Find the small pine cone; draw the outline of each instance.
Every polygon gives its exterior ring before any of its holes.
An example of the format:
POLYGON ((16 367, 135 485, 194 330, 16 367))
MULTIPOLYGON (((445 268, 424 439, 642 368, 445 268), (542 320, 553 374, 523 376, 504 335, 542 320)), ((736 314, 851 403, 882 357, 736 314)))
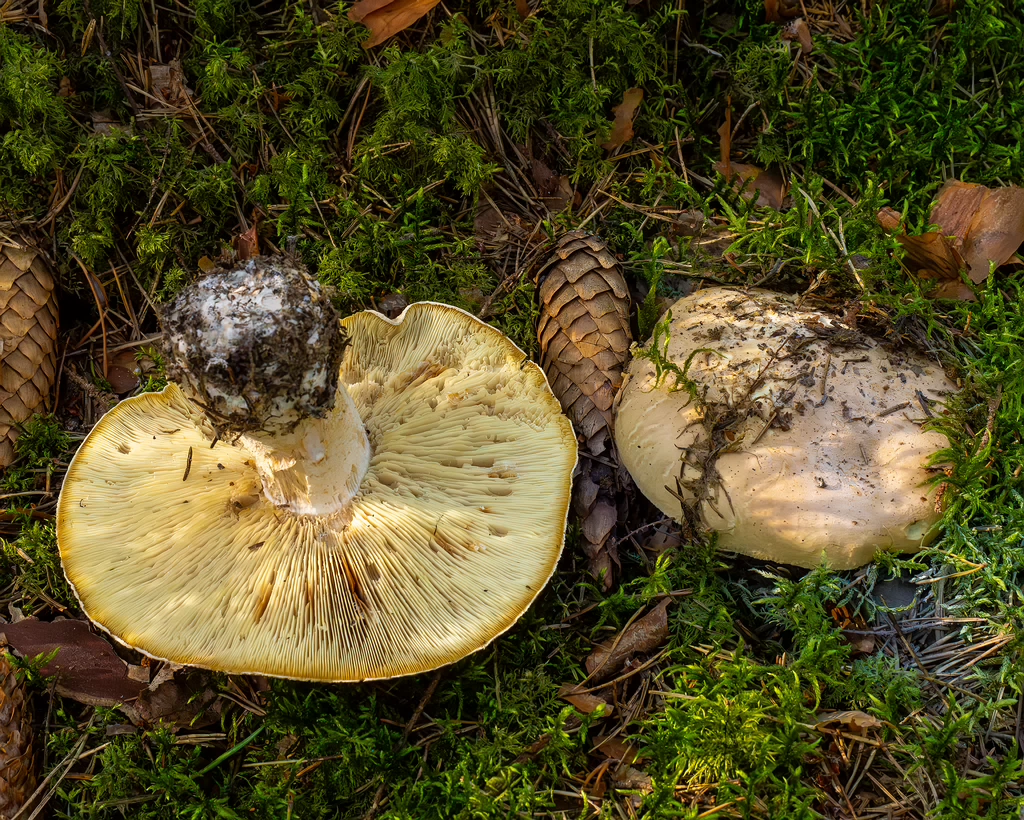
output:
POLYGON ((24 687, 19 683, 4 651, 0 649, 0 820, 10 820, 25 806, 36 788, 35 763, 29 704, 24 687))
POLYGON ((612 588, 613 566, 618 564, 618 554, 611 536, 618 519, 617 491, 619 483, 618 459, 612 440, 612 404, 621 384, 631 342, 629 293, 620 266, 601 238, 574 231, 562 237, 551 257, 538 272, 540 315, 538 327, 542 366, 555 393, 582 441, 579 472, 574 483, 573 506, 580 519, 592 576, 602 578, 605 590, 612 588))
POLYGON ((55 282, 42 255, 27 245, 5 244, 0 240, 0 468, 10 465, 15 455, 13 444, 18 434, 18 424, 29 419, 34 413, 48 408, 56 374, 56 341, 58 322, 55 282))
POLYGON ((542 366, 547 374, 553 390, 591 453, 599 454, 611 445, 612 403, 621 384, 623 367, 628 358, 631 341, 629 293, 619 264, 600 238, 577 231, 565 235, 538 274, 541 311, 538 329, 542 366))

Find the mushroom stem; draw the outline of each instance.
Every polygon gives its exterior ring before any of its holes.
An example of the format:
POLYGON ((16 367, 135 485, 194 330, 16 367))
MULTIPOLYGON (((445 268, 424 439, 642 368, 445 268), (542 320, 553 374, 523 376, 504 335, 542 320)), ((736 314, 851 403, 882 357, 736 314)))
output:
POLYGON ((335 411, 326 418, 306 418, 287 433, 252 432, 241 434, 238 442, 251 453, 267 499, 276 506, 299 515, 328 515, 342 511, 356 495, 369 465, 371 450, 369 440, 357 410, 344 386, 339 383, 335 400, 335 411))

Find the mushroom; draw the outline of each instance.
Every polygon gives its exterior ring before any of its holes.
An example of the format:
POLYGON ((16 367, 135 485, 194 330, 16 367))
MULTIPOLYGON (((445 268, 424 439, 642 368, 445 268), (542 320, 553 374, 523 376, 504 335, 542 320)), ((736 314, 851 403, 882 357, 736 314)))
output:
POLYGON ((172 383, 161 393, 146 393, 122 402, 98 422, 70 464, 58 506, 58 544, 66 575, 88 617, 122 643, 155 658, 222 671, 328 682, 380 679, 432 670, 482 648, 510 628, 536 598, 554 570, 562 548, 576 451, 574 434, 541 372, 506 336, 462 310, 437 303, 412 304, 394 321, 370 310, 339 321, 326 295, 304 271, 284 257, 252 259, 236 270, 215 272, 188 289, 163 316, 172 383))
POLYGON ((914 353, 892 351, 825 312, 801 306, 795 298, 765 291, 719 287, 700 291, 674 303, 647 350, 636 353, 616 408, 615 439, 623 462, 643 494, 662 511, 690 525, 717 531, 722 548, 781 563, 813 568, 824 560, 834 569, 854 568, 871 561, 877 550, 916 551, 933 537, 940 512, 924 486, 932 475, 926 468, 929 457, 947 444, 944 435, 920 427, 955 386, 935 364, 914 353))

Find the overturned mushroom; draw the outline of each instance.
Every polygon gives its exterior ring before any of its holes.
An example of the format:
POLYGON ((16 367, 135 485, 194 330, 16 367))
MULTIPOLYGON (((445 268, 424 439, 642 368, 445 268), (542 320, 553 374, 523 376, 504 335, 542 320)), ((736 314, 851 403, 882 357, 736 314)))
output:
POLYGON ((670 310, 666 337, 659 333, 646 354, 635 357, 617 408, 615 438, 622 460, 642 492, 666 514, 718 532, 721 547, 776 562, 815 567, 824 559, 836 570, 868 563, 877 550, 915 551, 928 541, 940 516, 926 486, 928 457, 947 444, 942 434, 921 430, 921 424, 955 388, 937 365, 913 353, 889 351, 826 313, 798 306, 794 298, 764 291, 711 288, 681 299, 670 310))
POLYGON ((99 421, 70 466, 58 509, 58 541, 66 574, 89 617, 122 642, 152 656, 223 671, 322 681, 378 679, 426 671, 457 660, 491 642, 515 623, 547 582, 561 553, 576 449, 573 433, 541 371, 501 333, 456 308, 432 303, 413 304, 395 322, 371 311, 350 316, 340 324, 319 286, 287 259, 251 259, 242 269, 212 274, 184 293, 164 318, 175 381, 163 393, 142 395, 123 402, 99 421))

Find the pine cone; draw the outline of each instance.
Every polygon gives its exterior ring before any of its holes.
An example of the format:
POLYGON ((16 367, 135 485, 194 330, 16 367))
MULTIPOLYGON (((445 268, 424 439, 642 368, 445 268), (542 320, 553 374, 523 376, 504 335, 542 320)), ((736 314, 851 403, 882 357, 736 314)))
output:
POLYGON ((42 255, 27 245, 4 244, 0 241, 0 467, 5 467, 15 458, 13 443, 18 434, 18 424, 27 420, 36 412, 48 408, 56 373, 57 305, 54 280, 42 255))
POLYGON ((573 486, 574 507, 581 518, 586 551, 594 578, 604 576, 604 588, 610 589, 613 579, 613 564, 618 564, 617 552, 609 539, 617 521, 618 460, 612 437, 612 403, 622 382, 622 374, 631 342, 629 293, 620 266, 601 238, 578 231, 563 236, 551 257, 538 272, 540 315, 538 330, 542 364, 554 392, 582 440, 580 472, 573 486))
POLYGON ((10 820, 25 806, 36 787, 35 763, 29 704, 24 687, 19 683, 4 651, 0 650, 0 820, 10 820))

